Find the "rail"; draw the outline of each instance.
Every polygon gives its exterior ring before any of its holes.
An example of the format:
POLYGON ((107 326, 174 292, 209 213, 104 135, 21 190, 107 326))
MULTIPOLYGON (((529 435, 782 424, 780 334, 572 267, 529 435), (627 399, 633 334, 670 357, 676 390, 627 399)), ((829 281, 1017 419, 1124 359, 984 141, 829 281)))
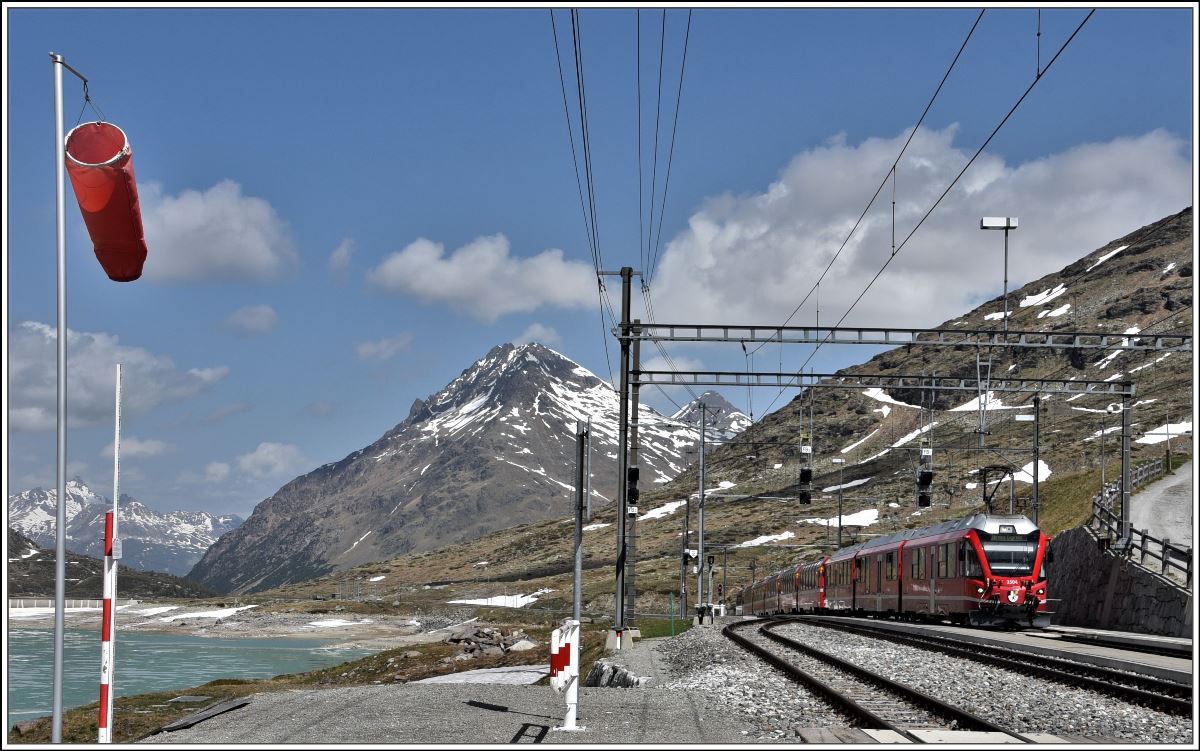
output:
MULTIPOLYGON (((1143 567, 1169 577, 1176 572, 1184 578, 1186 588, 1191 590, 1193 582, 1193 561, 1192 548, 1172 543, 1169 538, 1158 539, 1150 535, 1147 530, 1131 529, 1128 539, 1122 537, 1120 515, 1113 510, 1117 499, 1121 496, 1120 482, 1116 481, 1105 485, 1092 499, 1093 512, 1090 526, 1095 527, 1103 547, 1136 562, 1143 567), (1148 564, 1147 559, 1154 559, 1158 563, 1148 564)), ((1131 490, 1147 482, 1160 478, 1165 472, 1164 459, 1159 458, 1133 467, 1130 472, 1131 490)))

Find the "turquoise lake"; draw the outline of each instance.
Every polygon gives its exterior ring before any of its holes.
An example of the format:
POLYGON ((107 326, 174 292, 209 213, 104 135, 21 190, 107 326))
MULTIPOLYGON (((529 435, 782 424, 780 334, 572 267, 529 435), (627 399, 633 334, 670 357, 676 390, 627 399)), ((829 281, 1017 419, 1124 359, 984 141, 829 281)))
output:
MULTIPOLYGON (((190 688, 218 678, 263 678, 327 667, 370 654, 371 650, 330 648, 323 640, 285 638, 231 639, 150 633, 127 632, 118 634, 115 690, 118 697, 155 691, 190 688)), ((52 714, 53 630, 48 628, 10 628, 7 635, 8 728, 21 721, 52 714)), ((68 628, 64 634, 63 710, 98 701, 100 667, 100 631, 68 628)))

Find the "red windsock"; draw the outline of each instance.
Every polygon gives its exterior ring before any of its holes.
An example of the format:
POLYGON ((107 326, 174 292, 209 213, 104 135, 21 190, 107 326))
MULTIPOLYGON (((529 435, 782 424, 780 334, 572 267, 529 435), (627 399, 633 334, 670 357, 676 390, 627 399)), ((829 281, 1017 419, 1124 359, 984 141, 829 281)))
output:
POLYGON ((112 123, 89 122, 78 125, 67 135, 65 153, 67 171, 98 259, 110 279, 121 282, 132 281, 140 277, 147 254, 130 146, 124 132, 112 123))

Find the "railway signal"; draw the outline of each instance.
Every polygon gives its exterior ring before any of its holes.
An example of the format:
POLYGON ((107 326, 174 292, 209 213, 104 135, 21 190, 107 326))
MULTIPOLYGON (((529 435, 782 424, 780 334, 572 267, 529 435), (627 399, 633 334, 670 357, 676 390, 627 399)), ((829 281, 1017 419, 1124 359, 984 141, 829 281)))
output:
POLYGON ((808 463, 810 459, 812 450, 811 446, 805 445, 801 447, 801 466, 799 476, 798 500, 800 504, 811 505, 811 485, 813 474, 812 469, 808 463))
POLYGON ((932 447, 925 446, 921 448, 920 464, 917 477, 918 489, 918 507, 923 508, 931 506, 931 498, 933 478, 932 461, 932 447))
POLYGON ((918 471, 918 507, 929 507, 931 504, 931 497, 933 477, 933 471, 930 469, 922 469, 918 471))

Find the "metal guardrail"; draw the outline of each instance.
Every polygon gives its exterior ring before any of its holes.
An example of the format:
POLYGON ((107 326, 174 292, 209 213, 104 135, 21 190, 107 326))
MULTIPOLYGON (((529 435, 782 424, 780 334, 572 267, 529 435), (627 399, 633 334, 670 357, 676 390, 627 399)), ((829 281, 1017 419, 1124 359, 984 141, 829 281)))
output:
MULTIPOLYGON (((1184 577, 1187 589, 1191 590, 1193 582, 1193 559, 1192 548, 1174 544, 1168 538, 1158 539, 1148 534, 1147 530, 1131 529, 1128 538, 1122 538, 1120 517, 1114 510, 1115 500, 1121 496, 1120 482, 1106 484, 1092 499, 1093 514, 1091 522, 1101 537, 1101 544, 1107 549, 1132 560, 1145 568, 1154 570, 1166 577, 1177 571, 1184 577), (1147 558, 1154 558, 1159 563, 1148 565, 1147 558)), ((1136 466, 1130 470, 1131 489, 1162 476, 1165 470, 1163 459, 1159 458, 1136 466)))
MULTIPOLYGON (((55 598, 23 598, 17 597, 8 599, 8 608, 12 609, 35 608, 55 608, 55 598)), ((101 609, 103 605, 103 599, 87 599, 69 598, 64 600, 64 607, 69 609, 74 608, 82 608, 101 609)), ((133 599, 117 599, 117 606, 140 604, 141 600, 133 599)))

